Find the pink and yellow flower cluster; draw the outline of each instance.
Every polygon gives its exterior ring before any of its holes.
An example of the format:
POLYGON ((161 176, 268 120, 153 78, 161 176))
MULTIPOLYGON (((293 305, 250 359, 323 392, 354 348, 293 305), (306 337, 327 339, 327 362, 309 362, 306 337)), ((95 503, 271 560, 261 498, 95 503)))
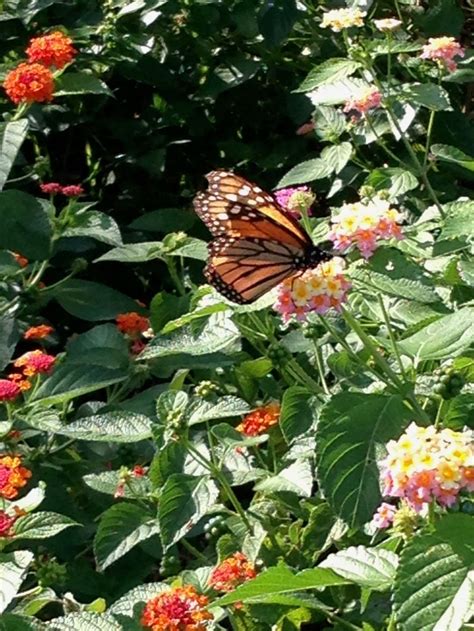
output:
POLYGON ((278 296, 274 309, 282 315, 284 321, 288 321, 293 316, 303 321, 310 312, 324 314, 332 308, 338 310, 347 298, 347 293, 352 285, 344 274, 345 265, 343 259, 336 257, 329 261, 322 263, 315 268, 306 271, 300 275, 291 277, 281 283, 278 290, 278 296))
POLYGON ((377 108, 381 105, 382 95, 380 91, 374 86, 366 86, 357 91, 345 104, 343 111, 352 115, 352 122, 357 122, 361 116, 365 116, 370 111, 377 108))
POLYGON ((446 37, 429 38, 428 44, 424 45, 422 53, 420 56, 423 59, 428 59, 439 63, 451 72, 455 71, 457 67, 457 63, 454 61, 454 57, 464 57, 465 53, 464 49, 461 46, 453 37, 446 37))
POLYGON ((364 18, 367 14, 356 8, 344 8, 340 9, 336 9, 325 12, 322 20, 320 24, 321 28, 329 28, 335 32, 339 32, 342 30, 353 27, 362 27, 364 24, 364 18))
POLYGON ((335 249, 341 252, 346 252, 353 244, 357 247, 365 259, 369 258, 377 247, 379 241, 393 238, 402 239, 402 232, 400 224, 401 216, 399 212, 391 207, 388 201, 376 197, 366 203, 358 202, 343 205, 332 219, 332 229, 328 237, 333 241, 335 249))
MULTIPOLYGON (((427 509, 429 503, 434 502, 443 507, 453 506, 461 490, 474 491, 474 447, 473 432, 469 430, 458 432, 448 429, 437 430, 434 426, 422 427, 412 423, 397 441, 393 440, 387 444, 387 455, 381 463, 381 478, 383 486, 383 495, 402 499, 409 507, 419 513, 427 509)), ((396 510, 389 504, 383 503, 379 508, 373 522, 380 527, 386 527, 393 519, 396 510)))

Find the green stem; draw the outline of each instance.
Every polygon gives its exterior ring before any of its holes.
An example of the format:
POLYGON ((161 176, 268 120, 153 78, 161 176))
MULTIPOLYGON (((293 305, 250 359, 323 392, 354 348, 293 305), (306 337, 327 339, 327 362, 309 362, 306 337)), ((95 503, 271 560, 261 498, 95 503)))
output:
POLYGON ((423 164, 423 168, 426 173, 428 161, 429 150, 431 142, 431 136, 436 112, 433 109, 430 113, 427 130, 425 149, 423 164))
POLYGON ((170 275, 180 295, 185 295, 186 291, 183 283, 177 272, 176 265, 172 257, 167 256, 165 259, 170 275))
POLYGON ((442 397, 441 400, 439 404, 436 416, 434 423, 434 427, 437 428, 439 427, 441 420, 441 415, 443 410, 444 404, 444 400, 442 397))
POLYGON ((189 552, 196 558, 202 562, 206 565, 208 565, 209 561, 205 556, 186 539, 182 538, 179 543, 183 545, 183 546, 189 552))
POLYGON ((401 374, 402 374, 405 381, 409 381, 403 364, 394 333, 388 314, 386 310, 384 302, 383 297, 379 292, 377 296, 383 315, 385 323, 387 327, 392 346, 393 351, 400 369, 401 374))
POLYGON ((364 118, 367 123, 369 128, 375 136, 376 140, 376 144, 380 146, 384 150, 386 154, 399 164, 404 166, 406 164, 401 160, 389 149, 384 141, 378 134, 375 128, 372 123, 370 116, 369 115, 364 118))
POLYGON ((315 351, 315 356, 316 364, 319 375, 323 389, 326 395, 331 395, 325 378, 323 360, 321 350, 316 341, 313 340, 315 351))

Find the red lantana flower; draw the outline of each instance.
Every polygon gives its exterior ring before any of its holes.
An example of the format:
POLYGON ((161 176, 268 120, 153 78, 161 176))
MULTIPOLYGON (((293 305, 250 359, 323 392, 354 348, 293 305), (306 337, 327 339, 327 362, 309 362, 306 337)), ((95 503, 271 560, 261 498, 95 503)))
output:
POLYGON ((130 313, 119 314, 116 318, 116 323, 119 330, 123 333, 128 335, 133 338, 138 337, 142 333, 149 329, 150 325, 149 319, 135 312, 128 312, 130 313))
POLYGON ((41 324, 43 325, 34 326, 30 327, 24 334, 24 340, 35 340, 44 339, 54 331, 53 327, 49 325, 41 324))
POLYGON ((4 510, 0 510, 0 537, 8 537, 11 533, 11 528, 18 517, 18 515, 12 516, 8 515, 4 510))
POLYGON ((63 186, 61 189, 61 193, 67 197, 76 197, 80 196, 84 194, 84 188, 80 185, 66 185, 68 186, 63 186))
POLYGON ((256 577, 257 574, 253 563, 241 552, 237 552, 223 561, 214 569, 209 579, 209 585, 218 591, 227 592, 233 591, 236 587, 243 583, 256 577))
POLYGON ((198 594, 193 586, 175 587, 161 593, 154 598, 147 602, 141 620, 143 626, 154 631, 205 631, 208 621, 212 619, 213 615, 205 609, 209 601, 206 596, 198 594))
POLYGON ((54 88, 54 80, 51 71, 43 65, 38 63, 22 63, 7 74, 3 85, 8 97, 16 104, 23 103, 44 102, 48 102, 52 100, 54 88))
POLYGON ((47 35, 36 37, 31 40, 26 52, 30 63, 40 63, 46 66, 53 66, 58 69, 62 69, 67 64, 73 60, 77 52, 73 46, 71 39, 60 31, 55 31, 47 35))
POLYGON ((9 379, 0 379, 0 402, 12 401, 20 394, 21 390, 19 386, 13 381, 9 379))
POLYGON ((18 456, 0 456, 0 497, 8 499, 14 499, 18 494, 18 490, 26 485, 28 480, 32 475, 30 470, 21 466, 21 458, 18 456))
POLYGON ((52 195, 61 193, 62 189, 62 185, 56 182, 50 182, 46 183, 40 184, 40 191, 46 194, 52 195))
POLYGON ((48 373, 52 368, 56 360, 56 357, 48 354, 40 350, 36 350, 25 353, 13 363, 16 368, 22 368, 23 374, 30 377, 37 374, 48 373))
POLYGON ((276 403, 272 403, 256 409, 246 416, 241 423, 235 428, 240 432, 248 436, 256 436, 267 432, 269 428, 277 424, 280 416, 280 406, 276 403))

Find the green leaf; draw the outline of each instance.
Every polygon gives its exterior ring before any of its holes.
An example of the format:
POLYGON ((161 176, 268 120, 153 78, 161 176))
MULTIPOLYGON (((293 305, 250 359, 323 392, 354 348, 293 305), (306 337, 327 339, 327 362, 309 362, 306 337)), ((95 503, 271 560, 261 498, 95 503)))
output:
POLYGON ((251 411, 251 407, 242 399, 235 396, 230 395, 221 397, 216 402, 210 402, 200 399, 193 400, 186 411, 186 418, 189 425, 193 425, 222 418, 236 417, 247 413, 251 411))
POLYGON ((53 374, 45 380, 31 398, 31 401, 41 401, 42 404, 51 404, 62 403, 85 394, 96 391, 124 380, 128 377, 128 370, 108 368, 100 365, 86 364, 70 364, 66 362, 54 370, 53 374))
POLYGON ((161 582, 153 582, 140 585, 129 591, 109 607, 109 613, 122 615, 132 617, 136 606, 141 610, 145 604, 147 602, 163 591, 167 591, 171 588, 168 584, 161 582))
POLYGON ((316 107, 313 117, 315 125, 315 134, 321 139, 327 141, 333 141, 341 136, 345 131, 347 124, 344 114, 335 108, 321 105, 321 106, 316 107))
POLYGON ((188 354, 192 356, 204 355, 221 351, 235 344, 240 338, 240 332, 229 316, 229 311, 214 314, 207 319, 201 319, 169 334, 158 335, 152 339, 140 355, 140 359, 146 360, 180 354, 188 354))
POLYGON ((30 513, 18 518, 14 524, 13 531, 16 539, 22 538, 25 539, 44 539, 54 536, 65 529, 74 526, 79 526, 80 524, 74 520, 66 516, 53 512, 39 511, 41 512, 30 513))
POLYGON ((379 548, 368 548, 364 546, 351 546, 329 556, 318 566, 331 569, 340 576, 366 589, 381 591, 386 591, 391 587, 394 580, 398 562, 398 556, 393 552, 379 548))
POLYGON ((438 238, 440 242, 445 239, 454 239, 460 237, 474 237, 474 199, 467 201, 456 201, 443 205, 446 215, 443 221, 441 233, 438 238))
POLYGON ((59 286, 48 292, 48 296, 54 297, 66 311, 72 315, 83 320, 95 321, 114 319, 118 314, 141 310, 135 301, 118 291, 106 285, 86 280, 72 279, 66 281, 59 286))
POLYGON ((158 419, 163 425, 167 425, 172 420, 177 420, 183 417, 188 404, 189 398, 186 392, 180 391, 166 391, 159 396, 156 403, 156 412, 158 419))
POLYGON ((311 465, 307 459, 296 460, 296 461, 281 471, 276 475, 259 481, 255 486, 255 491, 264 493, 287 492, 295 493, 298 497, 311 497, 311 492, 313 484, 313 477, 311 465))
POLYGON ((342 142, 342 143, 325 148, 321 154, 321 159, 325 161, 330 168, 337 174, 344 168, 351 157, 352 153, 352 145, 348 142, 342 142))
POLYGON ((119 227, 115 221, 108 215, 98 211, 92 210, 79 212, 74 216, 70 223, 61 234, 62 237, 77 237, 81 236, 90 237, 96 240, 110 245, 119 246, 123 243, 119 227))
MULTIPOLYGON (((85 484, 96 491, 109 495, 114 495, 120 482, 120 478, 121 474, 119 470, 114 471, 104 471, 100 473, 93 473, 83 476, 83 480, 85 484)), ((150 490, 150 482, 147 476, 137 477, 131 476, 124 488, 123 498, 130 498, 145 497, 150 490)))
MULTIPOLYGON (((191 237, 187 237, 183 240, 180 240, 175 244, 157 241, 126 244, 111 250, 96 259, 96 261, 114 261, 126 263, 132 263, 145 262, 157 259, 166 260, 166 256, 183 256, 199 260, 207 260, 207 246, 204 241, 191 237)), ((174 235, 168 235, 169 238, 174 235)))
POLYGON ((19 338, 19 333, 18 333, 15 319, 5 316, 0 319, 0 370, 3 370, 9 363, 15 349, 16 344, 19 338))
POLYGON ((469 261, 462 260, 457 262, 457 267, 458 271, 461 278, 464 282, 471 287, 474 287, 474 261, 469 261))
POLYGON ((40 202, 34 197, 23 192, 15 190, 0 191, 0 223, 2 228, 0 232, 0 247, 19 252, 25 257, 37 260, 43 260, 48 258, 50 254, 52 230, 48 216, 40 202))
POLYGON ((105 83, 93 75, 83 72, 69 72, 64 74, 63 74, 58 78, 55 93, 55 97, 70 95, 95 94, 113 95, 105 83))
POLYGON ((288 445, 299 437, 307 432, 312 426, 315 420, 315 415, 314 411, 317 406, 317 399, 307 390, 299 386, 290 386, 283 394, 281 409, 279 426, 288 445))
POLYGON ((413 83, 402 86, 400 94, 401 98, 407 100, 412 103, 425 107, 433 111, 452 110, 448 92, 440 86, 433 84, 417 84, 413 83))
POLYGON ((94 327, 88 331, 70 339, 67 344, 66 349, 67 353, 65 363, 62 365, 70 367, 74 364, 84 364, 88 365, 101 366, 112 369, 127 368, 130 362, 129 357, 129 348, 128 343, 123 334, 112 324, 103 324, 94 327))
POLYGON ((29 567, 33 559, 33 553, 26 550, 19 550, 9 554, 0 554, 0 613, 3 612, 15 596, 26 576, 29 567))
POLYGON ((474 171, 474 158, 466 154, 461 150, 450 145, 440 144, 435 144, 430 146, 431 153, 436 156, 439 160, 452 163, 457 164, 471 171, 474 171))
POLYGON ((100 614, 89 612, 70 613, 68 615, 56 618, 47 623, 46 628, 47 631, 124 631, 124 627, 111 616, 106 613, 100 614))
POLYGON ((318 589, 347 584, 347 580, 336 575, 332 570, 321 568, 308 569, 295 574, 286 566, 281 565, 270 568, 218 600, 214 604, 218 606, 225 606, 240 601, 248 603, 256 602, 269 596, 282 594, 309 589, 318 589))
POLYGON ((139 543, 159 533, 157 521, 144 512, 142 508, 134 504, 122 502, 107 509, 101 516, 93 544, 94 554, 96 560, 98 571, 103 571, 123 556, 139 543))
POLYGON ((449 407, 443 418, 443 424, 448 427, 457 431, 462 431, 464 426, 470 427, 470 429, 474 429, 474 393, 470 392, 462 393, 449 401, 449 407))
POLYGON ((301 163, 290 170, 278 183, 276 188, 282 188, 296 184, 302 184, 327 177, 331 174, 333 170, 331 166, 325 162, 322 158, 315 158, 301 163))
POLYGON ((134 220, 129 226, 129 228, 142 231, 168 233, 182 230, 187 231, 196 222, 196 215, 189 210, 180 208, 163 208, 155 211, 148 212, 134 220))
POLYGON ((407 543, 401 554, 394 590, 394 609, 400 631, 457 631, 471 618, 474 607, 473 589, 474 571, 474 553, 472 543, 474 539, 474 521, 471 516, 463 514, 451 514, 445 516, 437 522, 432 533, 426 530, 419 533, 407 543))
POLYGON ((170 476, 163 487, 159 502, 158 516, 163 547, 165 551, 187 534, 205 513, 214 505, 219 493, 218 488, 209 476, 192 476, 178 473, 170 476))
POLYGON ((0 126, 0 131, 2 132, 0 148, 0 191, 2 190, 8 178, 9 174, 18 154, 20 148, 26 136, 28 129, 28 121, 27 118, 5 123, 0 126))
POLYGON ((298 15, 298 12, 295 0, 281 0, 277 3, 269 3, 265 5, 258 18, 259 29, 265 40, 271 46, 278 46, 290 33, 298 15))
POLYGON ((352 527, 358 527, 369 521, 381 501, 379 482, 379 472, 376 461, 379 452, 389 440, 399 436, 411 419, 410 412, 405 406, 401 397, 397 395, 388 396, 376 394, 352 393, 341 393, 334 396, 330 402, 322 408, 321 416, 317 426, 316 439, 317 447, 316 454, 317 476, 321 490, 334 512, 352 527))
POLYGON ((460 355, 474 343, 474 308, 464 307, 456 312, 440 318, 434 322, 423 328, 413 335, 399 342, 398 346, 401 352, 420 361, 451 358, 460 355))
POLYGON ((359 62, 342 58, 333 58, 313 68, 300 86, 297 91, 307 93, 322 85, 334 83, 352 75, 360 66, 359 62))
POLYGON ((82 440, 105 442, 129 443, 138 442, 151 437, 151 420, 146 416, 132 412, 120 411, 103 413, 82 418, 64 427, 56 433, 63 435, 82 440))
POLYGON ((366 184, 374 187, 377 191, 384 190, 388 190, 391 198, 397 197, 402 195, 409 191, 418 187, 418 180, 411 172, 397 167, 392 168, 380 168, 372 171, 366 180, 366 184))

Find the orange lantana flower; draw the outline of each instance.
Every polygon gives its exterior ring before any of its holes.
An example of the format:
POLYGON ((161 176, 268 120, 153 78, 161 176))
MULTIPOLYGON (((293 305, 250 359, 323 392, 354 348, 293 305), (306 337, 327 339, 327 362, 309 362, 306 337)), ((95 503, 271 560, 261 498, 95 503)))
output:
POLYGON ((16 104, 22 103, 45 102, 51 101, 54 89, 54 80, 51 71, 43 65, 38 63, 22 63, 7 74, 3 85, 8 97, 16 104))
POLYGON ((43 325, 34 326, 30 327, 24 334, 24 340, 34 340, 43 339, 53 332, 54 328, 49 325, 41 324, 43 325))
POLYGON ((256 409, 246 416, 240 424, 235 428, 240 432, 248 436, 256 436, 267 432, 269 428, 277 424, 280 416, 280 405, 276 403, 272 403, 256 409))
POLYGON ((241 552, 237 552, 223 561, 214 569, 209 579, 209 585, 218 591, 227 592, 233 591, 236 587, 245 582, 256 577, 257 574, 253 563, 241 552))
POLYGON ((60 31, 55 31, 47 35, 36 37, 31 40, 26 52, 30 63, 40 63, 46 66, 53 66, 58 69, 62 69, 67 64, 71 62, 77 53, 76 49, 73 47, 71 39, 60 31))
POLYGON ((119 314, 116 318, 117 328, 123 333, 128 335, 131 337, 136 337, 150 328, 150 323, 149 319, 135 312, 127 312, 129 313, 119 314))
POLYGON ((18 490, 26 485, 28 480, 32 475, 30 470, 21 466, 21 458, 18 456, 2 456, 0 459, 0 497, 8 499, 14 499, 18 494, 18 490))
POLYGON ((213 619, 213 615, 205 609, 209 601, 206 596, 198 594, 193 586, 175 587, 161 593, 146 603, 141 620, 143 626, 154 631, 204 631, 207 627, 207 621, 213 619))

